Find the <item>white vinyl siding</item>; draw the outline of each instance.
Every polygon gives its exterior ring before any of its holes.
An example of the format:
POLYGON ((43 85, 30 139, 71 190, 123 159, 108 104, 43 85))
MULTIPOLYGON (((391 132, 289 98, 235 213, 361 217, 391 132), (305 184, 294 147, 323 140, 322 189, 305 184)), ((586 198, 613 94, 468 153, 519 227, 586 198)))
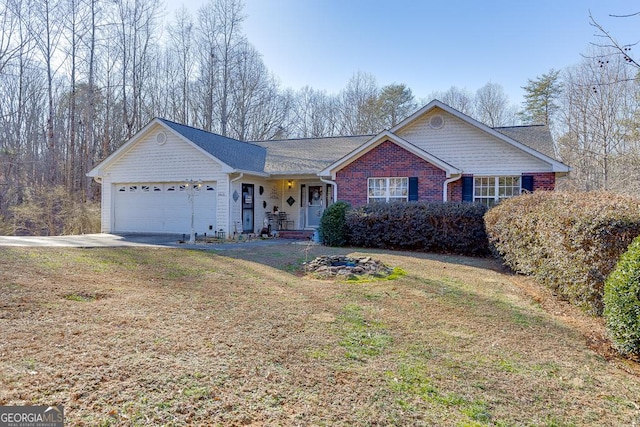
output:
POLYGON ((469 174, 496 175, 518 175, 525 171, 552 172, 551 165, 505 142, 486 132, 471 125, 456 117, 436 108, 424 116, 419 118, 396 132, 402 138, 444 161, 469 174), (444 117, 444 126, 440 129, 432 129, 429 125, 429 119, 435 115, 440 115, 444 117))
POLYGON ((229 178, 222 165, 204 152, 158 124, 151 129, 104 171, 102 186, 102 232, 114 232, 122 229, 114 223, 123 221, 119 209, 124 201, 120 200, 120 207, 116 207, 119 182, 131 186, 137 186, 140 191, 148 195, 179 192, 179 186, 189 179, 201 180, 206 183, 213 183, 216 200, 214 205, 216 210, 214 229, 229 230, 229 200, 228 196, 229 178), (156 135, 161 131, 167 134, 166 142, 160 146, 157 142, 156 135), (142 186, 148 186, 149 191, 143 190, 142 186))
POLYGON ((500 176, 492 177, 481 176, 479 177, 474 177, 474 202, 482 203, 487 206, 493 206, 503 200, 512 197, 517 196, 521 194, 521 176, 500 176))
POLYGON ((392 178, 368 178, 368 203, 376 202, 408 201, 408 177, 394 177, 392 178))

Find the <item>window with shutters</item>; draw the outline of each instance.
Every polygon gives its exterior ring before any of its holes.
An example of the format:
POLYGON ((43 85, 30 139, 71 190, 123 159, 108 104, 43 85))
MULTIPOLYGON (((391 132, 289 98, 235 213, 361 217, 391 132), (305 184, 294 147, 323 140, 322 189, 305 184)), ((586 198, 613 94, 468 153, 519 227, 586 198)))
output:
POLYGON ((512 197, 517 196, 521 194, 521 176, 497 176, 495 177, 474 177, 474 201, 489 206, 493 206, 503 200, 512 197))
POLYGON ((368 203, 376 202, 408 201, 409 183, 407 177, 392 177, 388 178, 368 178, 368 203))

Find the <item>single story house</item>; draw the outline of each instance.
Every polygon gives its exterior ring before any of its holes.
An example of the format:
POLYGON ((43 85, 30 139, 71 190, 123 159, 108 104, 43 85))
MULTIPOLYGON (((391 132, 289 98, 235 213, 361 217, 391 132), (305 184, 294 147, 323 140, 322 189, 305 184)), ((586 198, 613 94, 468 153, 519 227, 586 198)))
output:
POLYGON ((224 232, 227 237, 239 233, 258 233, 267 224, 273 229, 313 230, 318 227, 323 210, 335 201, 342 200, 357 206, 376 201, 465 201, 492 204, 525 191, 553 190, 558 180, 570 172, 570 167, 555 159, 550 131, 546 126, 489 127, 435 99, 394 127, 375 135, 351 136, 243 142, 159 118, 154 119, 123 145, 87 174, 102 185, 101 230, 110 233, 143 232, 166 233, 190 233, 192 223, 197 234, 224 232))

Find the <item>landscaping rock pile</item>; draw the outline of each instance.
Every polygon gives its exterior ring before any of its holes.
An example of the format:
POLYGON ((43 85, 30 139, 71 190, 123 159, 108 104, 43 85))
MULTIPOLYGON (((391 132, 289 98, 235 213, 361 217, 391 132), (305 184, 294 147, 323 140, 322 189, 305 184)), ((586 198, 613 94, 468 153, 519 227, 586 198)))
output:
POLYGON ((320 256, 311 261, 304 264, 305 271, 322 278, 330 278, 334 277, 345 278, 355 278, 364 276, 375 277, 387 277, 392 273, 393 269, 383 264, 382 262, 374 260, 370 257, 355 257, 355 258, 343 256, 320 256))

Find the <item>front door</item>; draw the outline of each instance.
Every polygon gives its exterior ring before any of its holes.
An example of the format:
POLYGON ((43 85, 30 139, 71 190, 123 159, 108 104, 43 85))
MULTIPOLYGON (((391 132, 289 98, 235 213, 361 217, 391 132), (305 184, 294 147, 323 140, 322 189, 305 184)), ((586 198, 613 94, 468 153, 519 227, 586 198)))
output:
POLYGON ((309 185, 307 194, 306 223, 307 227, 318 228, 320 224, 320 222, 324 209, 324 194, 322 185, 309 185))
POLYGON ((246 184, 242 183, 242 211, 243 233, 254 233, 254 184, 246 184))

